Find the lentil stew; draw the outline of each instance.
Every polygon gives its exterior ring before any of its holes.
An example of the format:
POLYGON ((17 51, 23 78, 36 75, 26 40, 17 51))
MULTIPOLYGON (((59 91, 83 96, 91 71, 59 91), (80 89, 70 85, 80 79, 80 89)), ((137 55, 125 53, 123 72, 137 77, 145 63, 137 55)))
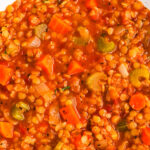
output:
POLYGON ((0 149, 5 150, 150 150, 150 11, 143 6, 142 3, 136 0, 18 0, 13 4, 8 6, 4 12, 0 12, 0 149))

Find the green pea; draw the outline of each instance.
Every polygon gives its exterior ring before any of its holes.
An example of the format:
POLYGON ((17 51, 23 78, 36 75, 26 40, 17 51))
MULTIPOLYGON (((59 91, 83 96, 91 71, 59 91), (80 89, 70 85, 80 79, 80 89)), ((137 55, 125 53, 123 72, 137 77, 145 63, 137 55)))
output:
POLYGON ((13 106, 11 110, 11 114, 14 119, 19 120, 21 121, 25 119, 24 114, 24 112, 29 111, 30 108, 29 105, 23 102, 19 102, 17 103, 13 106))

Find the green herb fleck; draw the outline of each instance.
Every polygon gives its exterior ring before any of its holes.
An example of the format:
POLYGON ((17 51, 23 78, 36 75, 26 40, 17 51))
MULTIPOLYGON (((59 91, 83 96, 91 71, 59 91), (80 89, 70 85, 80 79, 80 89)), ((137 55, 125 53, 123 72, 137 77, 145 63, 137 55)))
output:
POLYGON ((5 49, 4 53, 7 54, 7 51, 5 49))
POLYGON ((68 86, 61 89, 64 91, 70 89, 70 86, 68 86))
POLYGON ((116 127, 118 130, 122 132, 127 130, 128 128, 127 129, 127 124, 126 120, 121 120, 117 125, 117 127, 116 127))
POLYGON ((56 96, 57 91, 57 87, 54 92, 56 96))

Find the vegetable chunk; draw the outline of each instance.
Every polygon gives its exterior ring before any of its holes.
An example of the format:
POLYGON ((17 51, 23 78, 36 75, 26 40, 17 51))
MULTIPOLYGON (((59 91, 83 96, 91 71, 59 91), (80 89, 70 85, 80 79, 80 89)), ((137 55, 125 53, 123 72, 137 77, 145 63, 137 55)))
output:
POLYGON ((102 81, 106 81, 107 80, 107 76, 103 73, 101 72, 97 72, 92 74, 87 78, 87 86, 88 86, 90 90, 97 92, 101 91, 101 83, 102 81))
POLYGON ((146 99, 144 95, 140 93, 139 93, 132 95, 132 97, 130 98, 130 102, 129 103, 131 107, 135 110, 140 110, 144 108, 146 103, 146 99))
POLYGON ((0 122, 0 133, 3 137, 8 138, 13 138, 13 135, 14 127, 11 123, 7 122, 0 122))
POLYGON ((46 32, 47 28, 47 25, 45 24, 41 24, 37 26, 36 26, 34 30, 35 31, 35 35, 39 38, 41 39, 42 37, 42 33, 46 32))
POLYGON ((139 88, 142 84, 140 80, 141 79, 145 79, 147 82, 149 80, 150 74, 148 70, 148 69, 143 68, 139 68, 134 70, 130 73, 130 81, 133 86, 139 88))
POLYGON ((50 22, 48 26, 49 26, 50 29, 57 33, 59 33, 63 35, 65 35, 72 31, 72 28, 70 24, 66 22, 64 21, 66 20, 64 20, 57 15, 53 15, 53 17, 52 17, 50 22))
POLYGON ((150 145, 150 128, 148 127, 147 127, 143 129, 142 132, 141 138, 144 144, 149 145, 150 145))
POLYGON ((48 75, 52 75, 53 74, 54 66, 54 61, 53 57, 50 56, 50 55, 46 55, 42 57, 37 63, 37 65, 41 67, 48 75))
POLYGON ((112 41, 110 41, 110 42, 105 39, 104 37, 100 37, 98 40, 97 46, 99 51, 103 53, 107 53, 112 52, 114 51, 116 46, 114 42, 112 41))
POLYGON ((60 109, 60 113, 64 120, 67 120, 67 122, 75 125, 78 123, 80 123, 80 116, 76 109, 76 107, 75 109, 73 105, 69 105, 60 109))
POLYGON ((24 114, 24 112, 31 110, 30 109, 29 105, 21 101, 17 103, 12 107, 11 112, 11 114, 14 119, 19 120, 21 121, 25 119, 24 114))
POLYGON ((4 65, 0 65, 0 84, 4 86, 8 84, 9 80, 10 80, 13 73, 13 70, 10 68, 4 65))
POLYGON ((78 62, 74 61, 72 61, 69 65, 68 70, 68 74, 71 75, 77 74, 80 73, 84 71, 84 69, 78 62))

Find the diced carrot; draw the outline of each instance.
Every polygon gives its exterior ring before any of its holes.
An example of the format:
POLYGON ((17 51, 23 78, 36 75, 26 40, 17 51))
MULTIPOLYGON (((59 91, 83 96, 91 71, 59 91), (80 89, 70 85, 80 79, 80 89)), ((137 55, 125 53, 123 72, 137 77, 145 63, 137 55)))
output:
POLYGON ((49 124, 48 123, 44 121, 45 122, 40 123, 37 128, 38 131, 44 133, 47 131, 49 124))
POLYGON ((30 15, 32 16, 29 16, 28 20, 30 24, 30 25, 35 26, 39 24, 40 23, 40 19, 35 15, 30 15))
POLYGON ((4 86, 5 85, 7 85, 13 73, 12 69, 4 65, 0 65, 0 84, 4 86))
POLYGON ((72 105, 69 105, 60 109, 60 113, 63 118, 63 119, 67 121, 67 123, 74 124, 74 125, 78 123, 80 123, 80 116, 76 108, 72 105))
POLYGON ((68 23, 64 21, 66 20, 64 20, 57 15, 53 15, 53 16, 50 21, 49 25, 48 25, 50 29, 57 33, 59 33, 65 35, 71 31, 72 29, 71 25, 68 23))
POLYGON ((146 99, 144 95, 140 93, 137 93, 132 96, 131 97, 129 103, 131 107, 135 110, 140 110, 144 108, 145 107, 146 99))
POLYGON ((13 138, 13 135, 14 127, 11 123, 7 122, 0 122, 0 133, 3 137, 8 138, 13 138))
POLYGON ((40 59, 37 63, 37 65, 41 67, 48 75, 52 75, 53 73, 54 64, 54 60, 52 56, 51 58, 51 56, 47 54, 48 55, 46 55, 40 59))
POLYGON ((83 72, 84 70, 84 69, 79 63, 75 61, 71 61, 71 63, 69 65, 68 70, 68 74, 71 75, 72 75, 83 72))
POLYGON ((148 127, 147 127, 143 129, 142 132, 141 138, 144 144, 149 145, 150 145, 150 128, 148 127))
POLYGON ((97 7, 97 3, 96 0, 86 0, 86 7, 90 9, 94 9, 92 8, 97 7))

